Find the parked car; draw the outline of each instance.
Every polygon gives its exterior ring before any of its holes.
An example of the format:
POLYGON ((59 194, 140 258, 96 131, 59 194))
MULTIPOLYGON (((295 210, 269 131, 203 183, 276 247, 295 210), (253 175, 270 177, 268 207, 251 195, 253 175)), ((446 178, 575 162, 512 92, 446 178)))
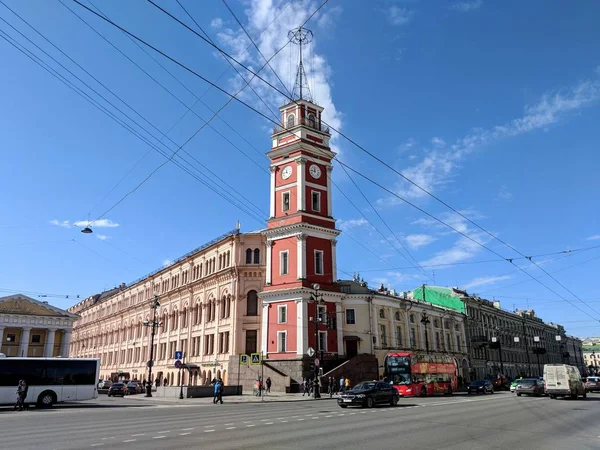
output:
POLYGON ((586 389, 584 384, 581 380, 581 376, 579 370, 574 366, 563 364, 544 364, 544 375, 546 391, 552 400, 560 396, 564 397, 568 396, 575 400, 580 394, 585 400, 586 396, 586 389))
POLYGON ((135 381, 132 381, 127 384, 128 394, 137 394, 142 393, 142 388, 140 384, 139 383, 135 381))
POLYGON ((120 396, 125 397, 123 396, 127 395, 128 390, 127 386, 123 383, 119 382, 120 383, 113 383, 110 387, 108 391, 108 397, 113 396, 120 396))
POLYGON ((338 398, 338 404, 341 408, 345 408, 349 406, 358 406, 371 408, 378 404, 388 404, 396 407, 400 397, 396 389, 388 383, 372 381, 359 383, 350 390, 343 392, 338 398))
POLYGON ((467 393, 469 394, 473 393, 480 394, 486 394, 488 393, 493 394, 494 392, 493 386, 490 380, 476 380, 471 382, 467 388, 467 393))
POLYGON ((110 380, 101 380, 98 385, 98 389, 108 389, 111 387, 112 383, 112 381, 110 380))
POLYGON ((596 376, 590 376, 586 378, 585 384, 585 388, 587 392, 596 392, 600 391, 600 377, 596 376))
POLYGON ((536 378, 527 378, 519 380, 515 391, 517 396, 521 396, 523 394, 539 396, 544 394, 544 386, 540 380, 536 378))
POLYGON ((510 392, 515 392, 516 388, 517 385, 519 381, 523 379, 524 378, 520 377, 512 381, 510 385, 510 392))

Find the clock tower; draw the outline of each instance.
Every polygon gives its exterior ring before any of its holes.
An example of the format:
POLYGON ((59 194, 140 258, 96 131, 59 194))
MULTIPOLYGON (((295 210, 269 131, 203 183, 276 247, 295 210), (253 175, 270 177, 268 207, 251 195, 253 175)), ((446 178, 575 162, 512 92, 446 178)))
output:
MULTIPOLYGON (((281 124, 273 129, 271 151, 266 154, 270 160, 270 214, 264 234, 267 240, 266 283, 260 296, 263 303, 262 326, 262 353, 269 360, 296 360, 298 369, 293 378, 307 376, 308 366, 305 355, 309 347, 326 354, 343 352, 341 329, 333 329, 331 320, 341 314, 341 295, 337 286, 336 259, 336 239, 340 232, 336 229, 332 211, 331 184, 332 159, 336 156, 329 146, 331 136, 329 129, 322 121, 323 109, 312 100, 301 58, 292 101, 280 107, 281 124), (315 286, 322 301, 318 306, 314 300, 315 286)), ((308 29, 294 30, 304 39, 308 29)))

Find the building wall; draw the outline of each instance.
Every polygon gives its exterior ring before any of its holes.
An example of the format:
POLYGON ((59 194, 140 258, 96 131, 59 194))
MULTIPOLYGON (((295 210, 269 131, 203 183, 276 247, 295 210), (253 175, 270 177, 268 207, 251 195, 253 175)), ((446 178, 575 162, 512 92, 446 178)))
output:
MULTIPOLYGON (((107 378, 116 373, 129 373, 130 378, 145 379, 147 375, 146 363, 150 356, 151 329, 142 323, 153 319, 151 306, 155 293, 159 298, 160 306, 155 313, 160 324, 156 329, 153 351, 154 360, 153 377, 168 378, 168 385, 179 384, 179 373, 174 367, 174 351, 185 351, 185 362, 196 365, 189 382, 194 385, 210 381, 211 377, 222 376, 227 384, 229 356, 245 352, 247 331, 257 331, 256 346, 260 344, 260 317, 263 310, 258 303, 255 309, 256 315, 248 314, 248 293, 252 291, 261 292, 264 283, 265 255, 264 237, 257 234, 233 234, 128 287, 122 286, 117 293, 94 303, 85 300, 69 310, 82 316, 74 325, 71 354, 78 357, 99 357, 101 361, 101 378, 107 378), (259 262, 254 264, 254 249, 259 249, 259 262), (252 257, 247 264, 246 249, 251 249, 252 257)), ((187 384, 187 374, 182 381, 187 384)))

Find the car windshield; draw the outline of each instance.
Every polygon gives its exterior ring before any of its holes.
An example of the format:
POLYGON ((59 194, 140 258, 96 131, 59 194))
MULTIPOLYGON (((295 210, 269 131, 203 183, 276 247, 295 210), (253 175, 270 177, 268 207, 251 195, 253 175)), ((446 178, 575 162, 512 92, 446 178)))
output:
POLYGON ((122 383, 115 383, 111 386, 117 388, 122 387, 125 385, 122 383))
POLYGON ((471 384, 475 386, 480 386, 485 384, 485 381, 481 380, 476 380, 471 383, 471 384))
POLYGON ((523 385, 530 385, 537 384, 537 381, 539 380, 533 379, 523 379, 518 382, 518 384, 523 385))
POLYGON ((587 380, 588 382, 592 382, 597 383, 600 379, 600 378, 596 377, 588 377, 587 380))
POLYGON ((362 382, 364 383, 360 383, 355 386, 354 386, 353 390, 367 390, 374 389, 375 387, 375 382, 362 382))

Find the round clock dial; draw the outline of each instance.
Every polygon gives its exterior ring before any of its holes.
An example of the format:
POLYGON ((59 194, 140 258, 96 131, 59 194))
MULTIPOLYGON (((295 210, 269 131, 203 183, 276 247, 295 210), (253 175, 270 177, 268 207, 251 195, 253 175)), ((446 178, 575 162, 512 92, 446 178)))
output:
POLYGON ((291 166, 287 166, 283 168, 282 173, 281 175, 283 179, 287 179, 291 176, 292 172, 292 168, 291 166))
POLYGON ((313 165, 310 166, 309 171, 310 175, 314 178, 316 179, 320 178, 321 174, 321 170, 319 167, 319 166, 313 164, 313 165))

